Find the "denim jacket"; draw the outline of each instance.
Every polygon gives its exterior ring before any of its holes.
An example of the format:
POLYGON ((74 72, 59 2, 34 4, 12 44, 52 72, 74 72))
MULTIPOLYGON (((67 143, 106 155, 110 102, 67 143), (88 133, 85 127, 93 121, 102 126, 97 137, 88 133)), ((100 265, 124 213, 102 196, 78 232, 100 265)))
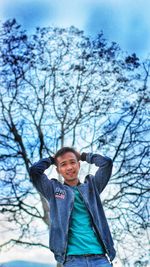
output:
MULTIPOLYGON (((51 158, 45 158, 32 165, 30 169, 30 173, 31 179, 34 185, 37 189, 47 200, 49 204, 50 208, 50 226, 49 245, 50 249, 54 254, 56 260, 61 263, 64 263, 66 256, 68 233, 71 214, 73 208, 74 202, 74 194, 73 189, 69 186, 65 184, 60 183, 57 179, 53 179, 49 180, 44 172, 52 163, 51 158)), ((98 168, 99 167, 94 176, 92 175, 87 175, 83 184, 80 183, 77 188, 82 197, 89 212, 93 223, 93 227, 104 246, 107 254, 111 262, 115 256, 115 250, 113 244, 113 242, 109 228, 104 212, 100 198, 100 194, 106 186, 111 175, 112 167, 112 161, 110 158, 102 156, 98 154, 88 153, 86 155, 86 161, 91 164, 95 164, 98 168)))

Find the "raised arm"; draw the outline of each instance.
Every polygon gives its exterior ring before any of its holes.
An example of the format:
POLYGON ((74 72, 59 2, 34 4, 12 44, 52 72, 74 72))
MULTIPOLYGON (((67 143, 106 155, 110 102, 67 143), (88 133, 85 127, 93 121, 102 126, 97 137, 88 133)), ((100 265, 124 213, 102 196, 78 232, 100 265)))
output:
POLYGON ((54 164, 54 160, 53 157, 48 157, 50 158, 45 158, 40 160, 32 165, 30 168, 30 177, 33 184, 37 189, 45 198, 50 199, 50 198, 52 191, 52 187, 51 180, 48 179, 48 178, 44 172, 46 169, 50 167, 50 165, 54 164))
POLYGON ((95 174, 93 178, 94 180, 94 182, 100 194, 106 186, 111 176, 113 164, 112 160, 110 158, 102 156, 102 155, 90 153, 82 153, 81 156, 81 160, 84 161, 85 161, 91 164, 95 164, 95 166, 99 167, 95 174))

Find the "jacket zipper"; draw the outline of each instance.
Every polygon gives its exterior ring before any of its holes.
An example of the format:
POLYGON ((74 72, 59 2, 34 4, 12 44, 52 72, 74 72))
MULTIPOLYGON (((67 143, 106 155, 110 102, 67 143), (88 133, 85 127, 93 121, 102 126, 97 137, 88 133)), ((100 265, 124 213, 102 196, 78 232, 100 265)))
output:
POLYGON ((96 235, 97 233, 100 237, 100 239, 109 257, 109 253, 105 244, 101 237, 101 236, 98 230, 97 231, 97 227, 94 223, 93 217, 88 207, 86 202, 85 201, 83 196, 80 190, 78 189, 80 188, 77 188, 82 197, 82 198, 87 209, 90 214, 90 215, 92 219, 93 225, 95 228, 97 232, 96 235))

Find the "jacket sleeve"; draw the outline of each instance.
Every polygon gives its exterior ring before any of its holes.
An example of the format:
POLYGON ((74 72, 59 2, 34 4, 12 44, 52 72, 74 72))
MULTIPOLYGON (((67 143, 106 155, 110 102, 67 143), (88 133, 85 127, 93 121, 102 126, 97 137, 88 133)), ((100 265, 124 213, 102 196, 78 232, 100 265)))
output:
POLYGON ((102 156, 102 155, 90 153, 83 153, 83 155, 81 155, 81 160, 85 161, 91 164, 95 164, 95 166, 99 167, 95 174, 93 178, 94 180, 94 182, 100 194, 103 191, 107 184, 111 176, 113 164, 112 160, 110 158, 102 156))
POLYGON ((33 184, 40 193, 48 200, 49 200, 52 193, 52 181, 48 179, 48 178, 44 172, 53 162, 52 158, 50 157, 51 158, 46 158, 42 159, 35 163, 31 166, 29 171, 30 173, 30 178, 33 184))

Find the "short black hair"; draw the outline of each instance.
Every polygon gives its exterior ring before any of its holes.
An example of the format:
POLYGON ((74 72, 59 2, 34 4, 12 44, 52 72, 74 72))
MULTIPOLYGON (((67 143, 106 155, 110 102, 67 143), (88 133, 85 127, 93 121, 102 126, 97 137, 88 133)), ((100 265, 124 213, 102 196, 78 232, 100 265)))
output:
POLYGON ((57 161, 56 161, 59 156, 63 156, 65 154, 69 152, 72 152, 76 157, 79 162, 79 154, 78 153, 74 148, 70 147, 63 147, 57 151, 54 157, 55 166, 56 164, 57 166, 57 161))

